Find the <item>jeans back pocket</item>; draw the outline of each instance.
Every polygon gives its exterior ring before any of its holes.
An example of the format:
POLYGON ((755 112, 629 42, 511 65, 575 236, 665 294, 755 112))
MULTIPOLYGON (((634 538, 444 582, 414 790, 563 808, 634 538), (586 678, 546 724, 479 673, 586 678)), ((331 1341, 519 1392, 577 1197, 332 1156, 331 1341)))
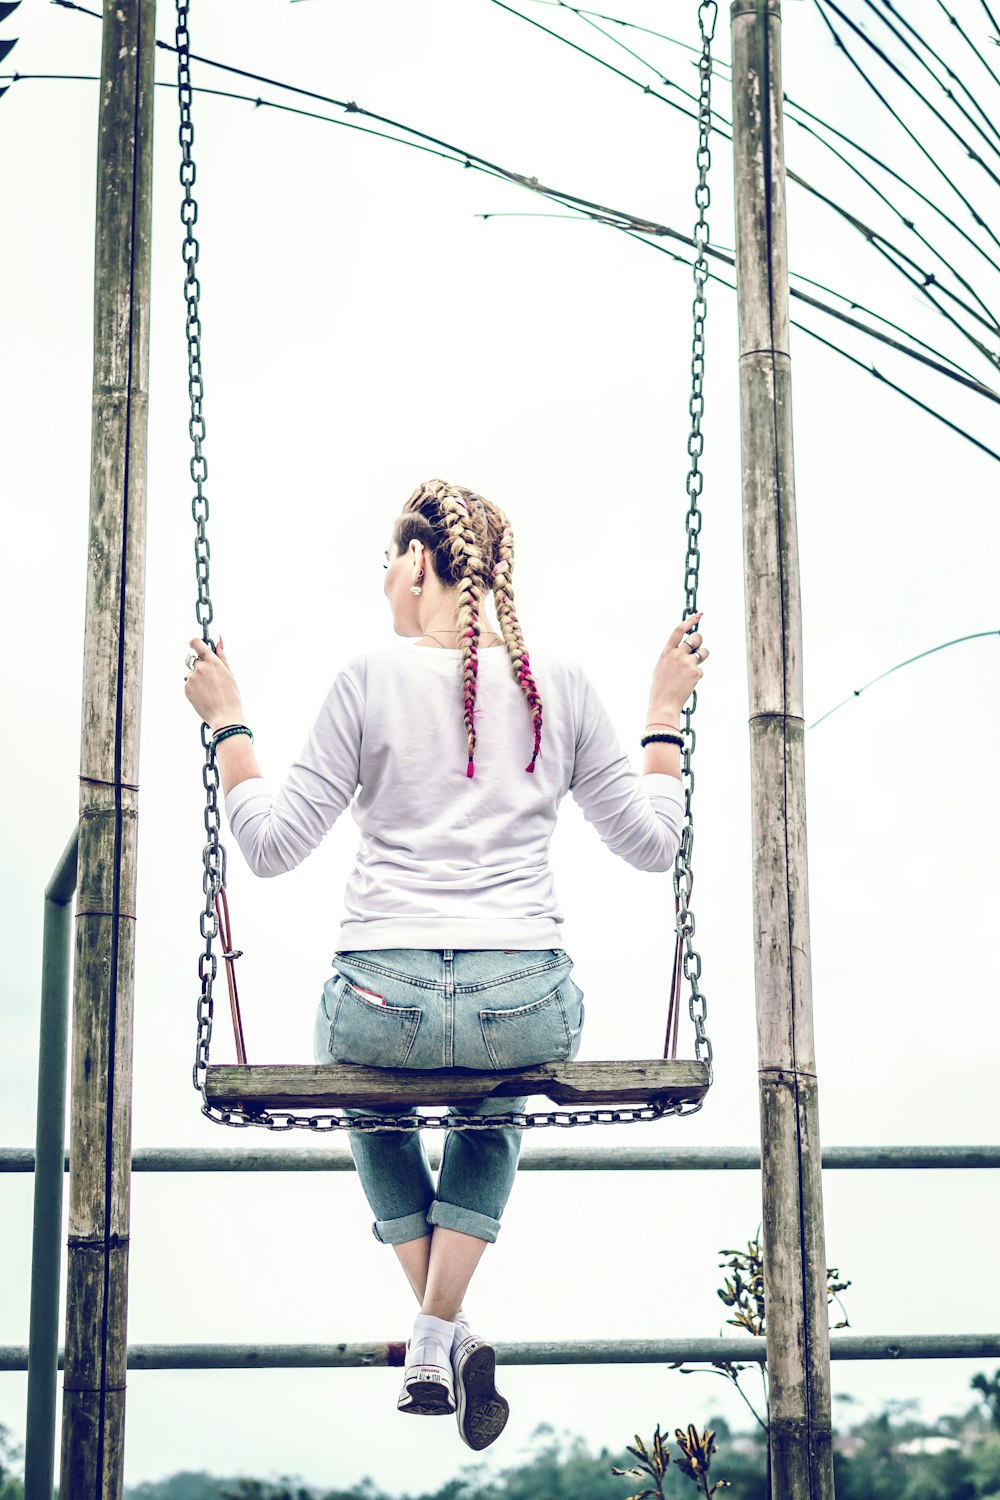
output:
POLYGON ((528 1067, 548 1062, 567 1061, 579 1050, 583 1016, 582 991, 568 978, 563 984, 539 1000, 530 1004, 509 1008, 481 1009, 479 1013, 484 1042, 494 1066, 500 1070, 528 1067))
POLYGON ((325 986, 323 1004, 329 1019, 329 1059, 334 1062, 390 1068, 404 1067, 413 1047, 422 1016, 422 1010, 418 1007, 396 1005, 361 991, 340 975, 329 980, 325 986))

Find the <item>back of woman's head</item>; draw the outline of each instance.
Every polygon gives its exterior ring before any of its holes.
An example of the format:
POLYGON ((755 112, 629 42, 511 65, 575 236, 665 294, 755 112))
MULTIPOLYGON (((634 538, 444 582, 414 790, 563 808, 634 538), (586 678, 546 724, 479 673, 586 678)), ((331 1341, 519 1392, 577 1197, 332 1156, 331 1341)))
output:
POLYGON ((395 522, 392 539, 400 553, 415 539, 429 551, 435 574, 445 587, 457 587, 459 640, 462 657, 462 701, 468 744, 468 777, 473 775, 476 743, 475 712, 477 690, 481 595, 493 591, 499 625, 509 656, 512 673, 525 698, 534 732, 534 749, 526 770, 532 772, 541 747, 542 708, 515 608, 512 579, 514 547, 512 530, 505 514, 491 502, 471 490, 436 479, 417 487, 395 522))

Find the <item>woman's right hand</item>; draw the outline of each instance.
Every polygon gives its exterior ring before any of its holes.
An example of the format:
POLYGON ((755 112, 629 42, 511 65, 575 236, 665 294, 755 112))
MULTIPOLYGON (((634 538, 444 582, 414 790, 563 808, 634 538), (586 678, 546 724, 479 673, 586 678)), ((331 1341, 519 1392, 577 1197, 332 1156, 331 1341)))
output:
POLYGON ((665 715, 678 714, 704 674, 702 665, 694 653, 699 652, 702 664, 709 654, 703 643, 703 636, 697 631, 687 634, 701 619, 703 612, 699 612, 687 619, 672 632, 654 668, 649 700, 649 722, 664 719, 665 715))

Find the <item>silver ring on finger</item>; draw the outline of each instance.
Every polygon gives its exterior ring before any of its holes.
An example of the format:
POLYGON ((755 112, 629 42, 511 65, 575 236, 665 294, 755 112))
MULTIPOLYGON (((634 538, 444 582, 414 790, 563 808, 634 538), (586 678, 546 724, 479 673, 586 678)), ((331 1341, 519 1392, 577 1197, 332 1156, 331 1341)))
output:
POLYGON ((693 653, 696 659, 700 664, 702 661, 702 657, 700 649, 695 649, 693 653))
POLYGON ((185 664, 189 671, 193 671, 197 663, 201 659, 198 654, 192 651, 185 657, 185 664))

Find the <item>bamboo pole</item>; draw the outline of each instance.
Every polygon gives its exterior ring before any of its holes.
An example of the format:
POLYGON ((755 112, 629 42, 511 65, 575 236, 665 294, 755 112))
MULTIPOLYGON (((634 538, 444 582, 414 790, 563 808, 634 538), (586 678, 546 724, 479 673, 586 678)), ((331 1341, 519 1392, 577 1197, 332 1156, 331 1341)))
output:
POLYGON ((813 1038, 807 860, 800 590, 793 465, 780 45, 780 0, 734 0, 731 6, 737 274, 739 317, 745 595, 751 742, 755 968, 758 1031, 765 1287, 770 1405, 771 1493, 782 1500, 833 1500, 829 1332, 816 1068, 813 1038))
POLYGON ((78 896, 72 1034, 67 1311, 60 1500, 119 1500, 122 1490, 127 1342, 127 1292, 130 1196, 132 1032, 137 818, 137 776, 144 595, 152 126, 155 0, 104 0, 95 243, 92 462, 82 708, 78 896))

